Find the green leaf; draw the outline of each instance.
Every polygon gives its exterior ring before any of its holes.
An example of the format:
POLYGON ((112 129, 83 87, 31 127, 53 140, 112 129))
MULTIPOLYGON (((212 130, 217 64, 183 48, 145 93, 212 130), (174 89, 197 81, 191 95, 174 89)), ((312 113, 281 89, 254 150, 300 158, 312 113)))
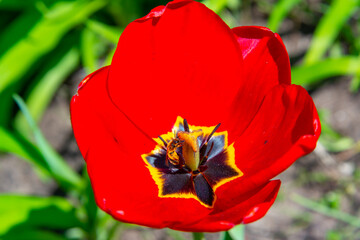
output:
MULTIPOLYGON (((0 96, 5 92, 9 92, 3 95, 9 99, 14 92, 14 87, 18 82, 22 80, 22 76, 27 73, 38 59, 56 47, 66 33, 75 26, 86 21, 89 16, 104 6, 106 2, 98 0, 99 1, 91 1, 59 2, 53 5, 50 9, 31 29, 28 34, 15 44, 2 55, 0 61, 0 70, 1 74, 0 89, 0 96)), ((3 98, 1 98, 0 105, 0 116, 7 116, 9 111, 9 106, 3 98)), ((0 118, 0 124, 4 124, 9 119, 5 118, 0 118)))
POLYGON ((350 91, 354 93, 358 92, 360 88, 360 73, 358 73, 358 74, 354 76, 351 82, 350 87, 350 91))
MULTIPOLYGON (((57 62, 50 64, 54 66, 48 69, 41 75, 40 74, 40 78, 36 80, 36 84, 34 88, 31 89, 31 91, 26 100, 26 104, 31 115, 37 123, 39 121, 58 88, 61 84, 77 67, 79 63, 80 52, 76 48, 72 48, 65 52, 61 52, 61 55, 56 57, 55 61, 57 62), (58 57, 61 58, 57 61, 58 57)), ((30 131, 31 131, 23 114, 18 113, 15 118, 14 122, 15 128, 25 136, 29 136, 30 131)))
POLYGON ((36 146, 20 135, 14 132, 11 132, 1 127, 0 128, 0 151, 14 154, 35 165, 38 169, 43 175, 49 175, 49 171, 45 162, 42 155, 36 146))
POLYGON ((81 56, 83 65, 85 69, 88 74, 95 71, 98 67, 97 65, 96 46, 96 38, 95 34, 91 31, 89 29, 85 28, 82 32, 81 43, 81 56))
MULTIPOLYGON (((31 8, 40 3, 40 1, 36 0, 0 0, 0 9, 9 10, 22 10, 27 8, 31 8)), ((41 0, 41 3, 44 4, 51 4, 57 0, 41 0)))
POLYGON ((65 238, 65 237, 49 231, 37 230, 32 230, 34 229, 29 230, 25 230, 21 229, 21 231, 11 232, 1 237, 3 238, 0 239, 5 240, 17 240, 21 239, 32 240, 68 240, 68 238, 65 238))
POLYGON ((110 26, 100 22, 92 20, 87 20, 86 23, 87 28, 95 33, 96 33, 113 43, 116 44, 117 44, 120 36, 122 32, 122 30, 115 27, 110 26))
POLYGON ((39 149, 45 160, 52 175, 57 181, 61 187, 62 187, 66 190, 75 189, 82 189, 82 183, 81 179, 78 174, 73 171, 61 157, 56 152, 45 139, 40 130, 33 119, 26 106, 26 105, 19 95, 14 95, 14 99, 18 105, 20 109, 24 115, 33 133, 36 142, 39 149))
POLYGON ((98 68, 97 64, 96 47, 96 35, 91 31, 86 28, 82 31, 81 44, 81 56, 83 65, 85 69, 88 74, 94 71, 98 68))
POLYGON ((170 229, 166 229, 167 234, 173 239, 176 240, 186 240, 186 239, 182 234, 182 232, 170 229))
POLYGON ((57 45, 64 34, 72 28, 85 20, 90 15, 97 10, 104 6, 104 2, 100 1, 85 2, 83 1, 78 1, 74 2, 64 2, 56 4, 32 29, 28 36, 19 41, 15 46, 8 50, 0 60, 0 72, 2 72, 2 80, 0 83, 0 91, 2 91, 8 86, 14 82, 19 80, 20 76, 26 72, 26 71, 37 58, 52 49, 57 45))
POLYGON ((310 85, 322 82, 328 78, 340 75, 352 75, 360 73, 360 58, 358 57, 347 56, 339 58, 332 59, 328 59, 320 61, 310 65, 298 66, 292 68, 292 83, 302 85, 310 85))
POLYGON ((108 54, 105 59, 103 66, 107 66, 111 64, 113 56, 114 56, 116 49, 116 47, 114 47, 108 54))
MULTIPOLYGON (((0 45, 0 57, 6 53, 9 49, 23 38, 28 35, 31 30, 36 23, 41 19, 41 14, 33 9, 31 9, 26 11, 16 18, 10 22, 7 26, 3 28, 1 32, 0 45)), ((26 2, 28 1, 23 1, 26 2)))
POLYGON ((205 240, 205 238, 204 233, 200 232, 194 232, 192 233, 193 237, 193 240, 205 240))
POLYGON ((338 210, 330 208, 325 205, 319 203, 309 199, 301 196, 297 194, 293 194, 292 196, 291 194, 291 199, 296 203, 304 207, 316 212, 320 213, 324 215, 344 222, 350 225, 354 226, 358 228, 360 227, 360 218, 338 210))
POLYGON ((229 234, 233 240, 245 240, 245 225, 241 224, 239 225, 238 225, 234 227, 228 231, 229 234))
POLYGON ((203 3, 204 4, 209 8, 214 11, 214 12, 218 14, 227 6, 227 1, 229 0, 204 0, 203 3))
POLYGON ((221 232, 219 239, 220 240, 233 240, 228 231, 223 231, 225 232, 221 232))
POLYGON ((280 26, 284 19, 288 14, 301 0, 279 0, 274 6, 269 17, 268 24, 268 28, 270 28, 273 32, 277 32, 280 26))
POLYGON ((86 182, 85 191, 83 195, 83 204, 86 210, 87 216, 88 227, 89 231, 96 231, 96 222, 97 218, 98 208, 96 204, 94 195, 91 183, 87 172, 85 167, 84 174, 85 175, 83 178, 86 182))
POLYGON ((75 214, 75 209, 66 199, 58 197, 39 197, 16 195, 5 195, 0 195, 0 216, 3 216, 0 226, 0 236, 5 234, 16 233, 19 229, 37 227, 52 229, 66 229, 72 227, 79 227, 83 225, 77 218, 75 214))
POLYGON ((304 64, 306 65, 314 63, 321 59, 326 52, 339 34, 343 26, 347 21, 353 14, 357 9, 359 4, 359 0, 333 0, 330 7, 325 14, 321 19, 314 33, 312 42, 309 49, 306 54, 304 58, 304 64))

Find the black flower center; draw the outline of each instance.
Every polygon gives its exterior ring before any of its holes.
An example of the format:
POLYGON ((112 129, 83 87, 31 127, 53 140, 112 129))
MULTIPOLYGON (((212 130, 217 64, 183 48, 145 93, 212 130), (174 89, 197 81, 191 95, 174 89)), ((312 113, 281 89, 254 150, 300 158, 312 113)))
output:
POLYGON ((179 117, 173 128, 173 132, 159 136, 159 144, 151 153, 141 155, 147 164, 152 176, 159 188, 159 197, 193 198, 199 201, 203 205, 207 207, 212 207, 216 199, 215 192, 216 188, 235 178, 242 176, 242 173, 235 164, 235 151, 232 145, 228 146, 227 139, 227 132, 215 133, 220 124, 212 128, 208 127, 203 127, 189 126, 186 120, 179 117))

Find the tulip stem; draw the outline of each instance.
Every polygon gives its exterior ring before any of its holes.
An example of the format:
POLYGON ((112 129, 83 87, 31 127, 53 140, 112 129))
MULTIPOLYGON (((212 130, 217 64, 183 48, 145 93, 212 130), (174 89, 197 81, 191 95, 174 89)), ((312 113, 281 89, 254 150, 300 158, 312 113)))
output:
POLYGON ((203 233, 201 232, 193 232, 193 240, 205 240, 205 237, 203 233))

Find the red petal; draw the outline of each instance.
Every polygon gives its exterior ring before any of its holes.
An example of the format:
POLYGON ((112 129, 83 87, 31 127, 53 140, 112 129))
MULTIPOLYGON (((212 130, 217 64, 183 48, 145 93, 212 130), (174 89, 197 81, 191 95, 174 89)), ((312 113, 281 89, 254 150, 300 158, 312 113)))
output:
POLYGON ((258 81, 263 81, 262 84, 268 85, 266 92, 270 90, 272 86, 279 84, 290 84, 291 77, 290 64, 289 58, 285 47, 280 37, 277 33, 273 33, 270 29, 264 27, 252 26, 244 26, 242 27, 237 27, 232 29, 236 36, 243 54, 244 62, 247 72, 253 76, 252 79, 258 79, 258 81))
POLYGON ((240 195, 256 187, 263 184, 283 171, 287 168, 296 160, 300 157, 312 151, 315 147, 321 131, 319 118, 313 102, 306 90, 299 86, 293 85, 279 85, 272 90, 265 98, 257 114, 244 133, 234 143, 235 151, 236 163, 238 167, 244 174, 242 177, 220 187, 216 193, 219 196, 227 196, 232 199, 230 201, 226 198, 218 198, 218 207, 222 209, 227 209, 238 202, 236 194, 240 195))
POLYGON ((170 130, 178 115, 187 119, 190 124, 201 126, 213 126, 219 123, 227 106, 231 104, 242 82, 242 59, 239 46, 232 32, 228 27, 217 15, 200 3, 193 1, 176 1, 168 4, 164 9, 158 7, 146 17, 129 24, 121 36, 111 67, 109 82, 109 88, 110 94, 120 109, 127 113, 131 119, 148 132, 150 136, 155 137, 170 130))
POLYGON ((191 223, 200 220, 211 211, 194 199, 158 198, 158 188, 140 155, 151 151, 155 146, 153 141, 149 139, 131 123, 121 111, 114 106, 108 96, 106 82, 109 68, 105 67, 90 75, 80 84, 78 92, 73 98, 71 104, 71 118, 75 136, 80 149, 87 163, 87 167, 94 191, 97 204, 105 211, 121 221, 135 223, 152 227, 167 227, 181 223, 191 223))
POLYGON ((218 212, 215 211, 207 217, 199 222, 193 225, 176 228, 178 230, 189 231, 210 232, 225 231, 230 229, 236 225, 242 223, 246 224, 257 220, 263 217, 275 201, 278 192, 281 184, 280 180, 276 180, 269 182, 262 187, 254 190, 247 194, 242 196, 242 201, 237 202, 237 205, 224 211, 218 212))
MULTIPOLYGON (((106 137, 111 137, 113 141, 119 145, 123 151, 131 153, 143 154, 144 152, 151 151, 154 147, 155 141, 148 138, 143 134, 127 119, 126 115, 116 108, 108 96, 108 92, 106 88, 106 82, 109 70, 109 67, 105 67, 86 77, 79 85, 77 94, 74 95, 71 102, 71 117, 74 133, 81 152, 84 157, 87 155, 88 150, 92 147, 98 147, 95 145, 102 141, 101 137, 106 133, 106 137), (140 140, 142 145, 135 144, 140 140)), ((102 150, 106 151, 106 148, 102 150)))
POLYGON ((255 174, 266 180, 270 179, 286 169, 298 158, 312 151, 315 147, 320 134, 320 123, 314 103, 304 88, 294 85, 283 85, 274 88, 272 92, 267 95, 259 111, 245 132, 235 143, 236 153, 241 160, 237 158, 238 167, 247 174, 255 174), (287 155, 289 158, 282 158, 287 155))
POLYGON ((240 89, 231 109, 228 123, 226 127, 231 133, 229 142, 232 142, 236 136, 240 135, 246 128, 258 110, 265 95, 275 86, 279 84, 290 84, 291 80, 290 65, 288 54, 282 41, 279 35, 264 27, 247 26, 249 27, 238 27, 233 29, 240 47, 242 51, 244 60, 244 76, 246 81, 240 89))

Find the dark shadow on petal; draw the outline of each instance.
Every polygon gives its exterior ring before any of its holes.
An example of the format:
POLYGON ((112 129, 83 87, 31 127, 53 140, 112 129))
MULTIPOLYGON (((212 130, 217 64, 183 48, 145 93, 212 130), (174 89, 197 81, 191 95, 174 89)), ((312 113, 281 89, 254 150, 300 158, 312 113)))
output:
POLYGON ((292 132, 292 136, 291 139, 292 143, 294 143, 301 137, 305 135, 315 135, 314 125, 313 106, 312 106, 311 110, 305 107, 302 111, 298 117, 296 121, 295 126, 292 132))
POLYGON ((184 6, 190 3, 191 2, 193 1, 189 0, 183 0, 177 1, 179 0, 174 0, 173 2, 169 2, 167 5, 168 8, 173 9, 179 8, 184 6))

